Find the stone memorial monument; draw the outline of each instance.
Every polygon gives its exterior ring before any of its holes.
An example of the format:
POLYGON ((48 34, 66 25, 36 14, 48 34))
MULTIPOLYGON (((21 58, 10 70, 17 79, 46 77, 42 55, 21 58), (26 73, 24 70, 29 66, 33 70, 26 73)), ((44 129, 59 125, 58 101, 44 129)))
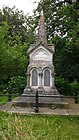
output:
POLYGON ((35 90, 37 90, 42 94, 51 94, 55 95, 58 94, 58 93, 55 87, 54 80, 55 73, 54 70, 53 59, 53 55, 55 51, 55 49, 54 45, 49 45, 47 44, 47 40, 46 36, 45 27, 44 16, 43 11, 41 11, 39 23, 39 27, 38 31, 36 44, 31 44, 29 50, 28 50, 30 61, 28 66, 26 76, 27 74, 27 85, 25 89, 23 94, 25 94, 35 92, 35 90))
POLYGON ((43 10, 42 10, 40 14, 39 25, 38 31, 37 35, 36 44, 31 44, 29 50, 28 50, 30 61, 28 66, 26 76, 27 74, 27 86, 25 88, 23 93, 21 97, 17 97, 16 103, 27 104, 31 104, 35 103, 35 99, 34 97, 30 97, 32 96, 36 94, 36 90, 38 90, 38 94, 42 96, 43 94, 43 97, 39 97, 39 104, 51 104, 55 102, 60 102, 61 99, 56 97, 60 95, 59 94, 55 86, 54 80, 55 74, 53 62, 53 55, 55 52, 55 46, 51 44, 52 45, 48 45, 47 42, 45 27, 45 22, 43 10), (57 96, 54 98, 50 97, 46 97, 50 95, 51 96, 57 96), (27 94, 29 97, 26 97, 27 94))

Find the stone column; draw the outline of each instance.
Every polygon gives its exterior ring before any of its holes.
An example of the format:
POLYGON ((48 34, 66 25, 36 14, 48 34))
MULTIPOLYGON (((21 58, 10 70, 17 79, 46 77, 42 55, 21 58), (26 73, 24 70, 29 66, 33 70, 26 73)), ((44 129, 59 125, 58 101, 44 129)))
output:
POLYGON ((39 68, 39 85, 38 90, 41 94, 43 92, 42 79, 43 75, 42 68, 39 68))
POLYGON ((40 73, 39 74, 39 87, 42 87, 42 75, 44 74, 40 73))
POLYGON ((30 73, 26 73, 27 79, 27 87, 30 87, 30 73))
POLYGON ((51 93, 54 94, 55 94, 56 88, 55 89, 55 84, 54 80, 55 74, 54 72, 51 73, 52 77, 52 82, 51 93))
POLYGON ((30 82, 30 73, 26 73, 27 79, 27 84, 22 95, 24 95, 30 93, 31 93, 30 82))
POLYGON ((52 76, 52 88, 56 87, 55 86, 55 83, 54 78, 56 74, 52 72, 51 74, 52 76))

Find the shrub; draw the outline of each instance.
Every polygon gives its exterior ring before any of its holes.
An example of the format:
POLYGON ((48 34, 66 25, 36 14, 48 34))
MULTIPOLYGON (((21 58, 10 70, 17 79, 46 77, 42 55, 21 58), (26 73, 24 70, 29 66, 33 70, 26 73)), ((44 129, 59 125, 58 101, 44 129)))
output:
POLYGON ((11 90, 16 92, 14 93, 20 93, 21 94, 22 93, 24 88, 25 88, 26 84, 26 78, 21 76, 14 76, 16 77, 12 77, 8 83, 8 91, 12 91, 11 90))
POLYGON ((79 90, 79 83, 75 82, 73 83, 71 83, 71 88, 75 88, 75 89, 79 90))
POLYGON ((55 84, 57 88, 60 93, 61 94, 66 95, 70 95, 71 91, 71 87, 68 81, 63 78, 59 77, 56 77, 55 80, 55 84))
POLYGON ((78 96, 78 98, 75 99, 75 102, 78 103, 79 103, 79 88, 79 83, 75 82, 73 83, 71 83, 71 91, 73 95, 74 97, 74 95, 77 96, 78 96))
POLYGON ((1 84, 0 87, 0 94, 6 94, 7 92, 6 87, 7 89, 7 85, 5 84, 1 84))

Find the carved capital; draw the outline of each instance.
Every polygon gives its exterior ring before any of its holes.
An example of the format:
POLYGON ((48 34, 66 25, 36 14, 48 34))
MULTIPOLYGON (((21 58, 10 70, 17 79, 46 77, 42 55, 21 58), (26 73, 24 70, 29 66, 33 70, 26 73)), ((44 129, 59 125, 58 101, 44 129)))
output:
POLYGON ((57 73, 53 73, 52 71, 51 75, 54 77, 56 74, 57 73))
POLYGON ((30 76, 30 73, 26 73, 26 76, 30 76))
POLYGON ((43 76, 43 72, 39 72, 39 76, 42 77, 43 76))

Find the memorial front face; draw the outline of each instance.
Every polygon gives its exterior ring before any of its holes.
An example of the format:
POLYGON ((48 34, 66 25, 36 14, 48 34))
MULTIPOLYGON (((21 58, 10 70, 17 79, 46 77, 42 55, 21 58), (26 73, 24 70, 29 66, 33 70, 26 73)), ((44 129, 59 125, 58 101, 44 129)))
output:
MULTIPOLYGON (((41 44, 39 44, 38 48, 37 48, 30 53, 30 63, 28 67, 28 72, 30 73, 29 82, 30 80, 29 86, 33 89, 37 89, 39 88, 45 90, 43 91, 47 91, 50 90, 53 86, 54 88, 54 84, 53 79, 54 78, 52 73, 54 73, 54 67, 52 62, 53 54, 54 53, 52 53, 41 44)), ((53 45, 52 47, 54 47, 53 45)))

